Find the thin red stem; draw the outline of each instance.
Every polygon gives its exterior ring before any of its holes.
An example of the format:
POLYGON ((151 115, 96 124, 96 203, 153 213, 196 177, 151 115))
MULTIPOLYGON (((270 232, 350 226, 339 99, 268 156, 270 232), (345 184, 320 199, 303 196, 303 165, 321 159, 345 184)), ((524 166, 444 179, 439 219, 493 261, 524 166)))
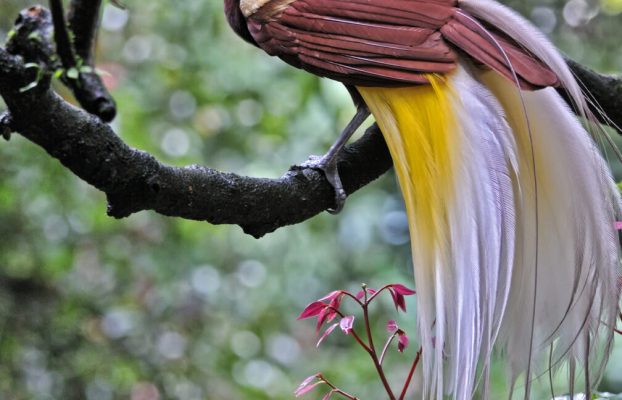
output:
POLYGON ((376 353, 371 330, 371 326, 369 320, 369 314, 367 305, 364 305, 363 308, 364 319, 369 346, 374 354, 376 353))
POLYGON ((371 356, 373 362, 377 370, 379 376, 388 395, 390 399, 391 400, 395 400, 395 396, 387 380, 382 367, 378 361, 377 355, 374 353, 372 353, 371 356))
POLYGON ((614 329, 614 332, 618 334, 622 335, 622 330, 614 329))
POLYGON ((322 381, 328 386, 332 389, 332 392, 339 394, 351 400, 359 400, 357 397, 350 394, 338 388, 320 374, 318 378, 322 381))
POLYGON ((381 354, 379 359, 379 363, 382 364, 387 350, 388 350, 388 348, 394 339, 397 335, 397 331, 391 335, 387 341, 384 346, 381 354))
MULTIPOLYGON (((353 329, 352 327, 351 332, 352 335, 355 339, 365 350, 367 352, 371 355, 373 352, 372 348, 371 348, 366 344, 363 341, 360 337, 356 332, 354 328, 353 329)), ((333 307, 330 307, 330 309, 334 310, 336 314, 342 318, 346 317, 339 310, 333 307)))
POLYGON ((395 400, 395 397, 385 375, 382 367, 378 359, 378 358, 373 341, 373 338, 371 330, 371 326, 369 320, 368 306, 369 302, 373 297, 373 294, 363 307, 364 319, 366 328, 366 332, 368 337, 369 346, 371 350, 370 355, 380 378, 390 399, 395 400))
POLYGON ((373 352, 362 340, 355 331, 356 330, 352 329, 351 332, 352 335, 359 344, 371 355, 373 352))
POLYGON ((357 297, 351 294, 352 293, 346 292, 345 291, 341 293, 351 298, 355 301, 362 307, 364 306, 364 305, 360 300, 356 298, 357 297))
POLYGON ((358 398, 345 392, 340 389, 335 389, 334 392, 343 396, 351 400, 359 400, 358 398))
POLYGON ((412 365, 406 380, 399 398, 399 400, 403 400, 404 399, 407 392, 408 388, 409 387, 415 371, 420 359, 422 351, 422 347, 421 346, 416 355, 416 357, 412 365))
POLYGON ((387 289, 392 285, 386 285, 384 286, 369 297, 369 299, 366 299, 366 303, 364 304, 369 304, 373 299, 383 291, 386 289, 387 289))

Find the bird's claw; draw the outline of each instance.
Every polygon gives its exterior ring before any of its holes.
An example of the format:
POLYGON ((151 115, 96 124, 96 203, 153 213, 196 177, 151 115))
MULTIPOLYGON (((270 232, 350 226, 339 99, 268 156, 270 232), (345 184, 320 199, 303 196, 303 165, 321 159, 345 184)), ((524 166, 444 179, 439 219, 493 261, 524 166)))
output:
POLYGON ((337 163, 335 159, 330 159, 325 156, 310 155, 307 161, 306 161, 299 166, 301 168, 308 168, 320 170, 322 171, 333 188, 335 192, 335 207, 327 209, 328 212, 332 214, 339 214, 344 207, 347 196, 340 178, 337 167, 337 163))

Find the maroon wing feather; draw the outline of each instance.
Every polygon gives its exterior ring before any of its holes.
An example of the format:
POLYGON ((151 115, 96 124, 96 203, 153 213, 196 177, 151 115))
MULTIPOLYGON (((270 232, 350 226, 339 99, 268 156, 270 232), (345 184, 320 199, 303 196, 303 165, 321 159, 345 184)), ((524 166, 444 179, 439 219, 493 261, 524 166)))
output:
POLYGON ((446 24, 441 29, 443 36, 470 56, 480 62, 492 68, 512 81, 518 79, 521 87, 527 89, 531 89, 548 86, 559 86, 559 81, 556 75, 532 54, 515 43, 512 39, 501 33, 491 29, 487 29, 473 18, 460 11, 446 24), (507 65, 509 59, 512 69, 507 65))
POLYGON ((557 77, 532 55, 499 33, 474 26, 457 7, 457 0, 296 0, 283 7, 278 0, 273 0, 248 19, 249 31, 258 45, 270 54, 278 56, 296 67, 349 84, 369 86, 398 86, 427 83, 426 73, 445 74, 455 69, 458 58, 456 47, 476 60, 513 80, 512 70, 507 64, 506 55, 510 60, 522 87, 533 88, 557 84, 557 77))

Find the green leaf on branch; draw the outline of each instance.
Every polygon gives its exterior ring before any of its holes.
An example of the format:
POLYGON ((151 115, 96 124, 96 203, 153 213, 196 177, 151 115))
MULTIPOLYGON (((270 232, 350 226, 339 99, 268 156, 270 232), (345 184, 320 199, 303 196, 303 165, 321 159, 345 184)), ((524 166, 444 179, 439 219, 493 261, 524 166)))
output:
POLYGON ((79 70, 73 66, 66 71, 66 77, 70 79, 74 79, 74 80, 78 79, 79 75, 79 70))

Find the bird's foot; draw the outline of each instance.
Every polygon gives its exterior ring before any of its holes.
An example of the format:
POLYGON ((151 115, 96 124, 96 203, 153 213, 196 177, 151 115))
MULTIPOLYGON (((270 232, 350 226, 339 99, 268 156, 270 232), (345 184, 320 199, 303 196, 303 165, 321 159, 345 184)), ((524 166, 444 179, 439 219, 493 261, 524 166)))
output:
POLYGON ((308 160, 301 164, 298 168, 308 168, 320 170, 322 171, 333 188, 335 192, 335 207, 327 210, 330 214, 338 214, 344 207, 347 196, 342 184, 338 171, 336 157, 332 157, 328 154, 321 156, 313 155, 309 156, 308 160))

